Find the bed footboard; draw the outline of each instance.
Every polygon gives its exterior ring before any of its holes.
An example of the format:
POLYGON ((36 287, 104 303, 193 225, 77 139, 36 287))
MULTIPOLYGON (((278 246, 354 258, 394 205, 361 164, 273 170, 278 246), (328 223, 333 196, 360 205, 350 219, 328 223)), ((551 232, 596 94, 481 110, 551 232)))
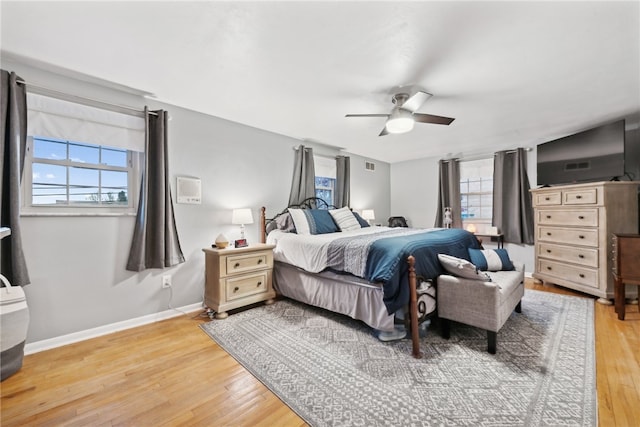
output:
POLYGON ((410 329, 412 344, 412 354, 414 358, 421 358, 419 338, 418 316, 417 281, 415 269, 415 259, 411 254, 407 259, 409 271, 408 277, 410 290, 410 302, 409 306, 410 316, 410 329))

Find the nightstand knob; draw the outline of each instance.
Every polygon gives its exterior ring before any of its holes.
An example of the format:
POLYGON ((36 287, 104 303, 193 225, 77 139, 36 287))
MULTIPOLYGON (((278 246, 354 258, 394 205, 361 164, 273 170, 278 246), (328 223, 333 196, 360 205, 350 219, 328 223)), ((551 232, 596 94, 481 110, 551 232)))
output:
POLYGON ((552 270, 552 267, 548 266, 547 267, 548 270, 552 270))
POLYGON ((258 264, 260 264, 264 261, 262 259, 258 259, 258 264))
POLYGON ((546 217, 547 219, 551 219, 551 215, 547 215, 546 217))
POLYGON ((577 219, 583 220, 585 217, 581 215, 577 217, 579 218, 577 219))
POLYGON ((549 249, 546 250, 547 253, 551 253, 552 251, 549 249))
POLYGON ((577 256, 582 259, 584 259, 584 255, 580 254, 577 256))
POLYGON ((240 263, 236 262, 238 263, 235 263, 234 268, 236 268, 240 267, 240 263))
POLYGON ((580 279, 581 278, 584 278, 586 276, 583 274, 579 274, 580 279))
POLYGON ((578 236, 580 239, 584 239, 586 237, 584 235, 580 235, 578 236))
POLYGON ((263 284, 262 283, 261 281, 257 283, 257 287, 259 287, 263 284))
POLYGON ((239 291, 239 287, 235 287, 233 291, 234 293, 238 291, 239 291))

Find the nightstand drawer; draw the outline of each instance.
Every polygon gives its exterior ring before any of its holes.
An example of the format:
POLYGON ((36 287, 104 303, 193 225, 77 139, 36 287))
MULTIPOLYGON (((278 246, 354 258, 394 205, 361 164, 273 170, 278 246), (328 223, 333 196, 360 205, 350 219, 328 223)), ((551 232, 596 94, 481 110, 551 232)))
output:
POLYGON ((540 226, 538 229, 538 233, 537 238, 541 241, 553 242, 571 244, 586 246, 598 247, 598 229, 593 229, 589 230, 585 229, 576 229, 540 226))
POLYGON ((268 288, 269 270, 264 271, 256 274, 246 275, 235 278, 225 278, 226 300, 229 301, 255 294, 266 292, 268 288))
POLYGON ((598 224, 598 209, 563 210, 541 209, 537 210, 537 223, 543 225, 562 225, 573 226, 596 227, 598 224))
POLYGON ((226 257, 226 274, 229 275, 259 270, 270 267, 268 252, 259 252, 250 254, 229 256, 226 257))

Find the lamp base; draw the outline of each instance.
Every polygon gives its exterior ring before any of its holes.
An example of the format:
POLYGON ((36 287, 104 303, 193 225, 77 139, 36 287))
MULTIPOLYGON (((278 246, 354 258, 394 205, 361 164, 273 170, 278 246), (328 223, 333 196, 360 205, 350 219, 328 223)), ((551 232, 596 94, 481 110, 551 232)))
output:
POLYGON ((239 240, 235 240, 234 246, 237 248, 246 247, 248 246, 247 240, 245 239, 237 239, 239 240))

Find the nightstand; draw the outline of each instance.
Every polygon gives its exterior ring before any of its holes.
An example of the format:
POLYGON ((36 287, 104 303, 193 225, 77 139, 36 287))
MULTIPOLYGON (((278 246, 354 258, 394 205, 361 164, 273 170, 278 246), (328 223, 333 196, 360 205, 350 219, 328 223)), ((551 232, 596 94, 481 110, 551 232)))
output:
POLYGON ((205 305, 216 311, 216 318, 221 319, 228 317, 227 311, 233 309, 264 301, 268 304, 272 304, 276 295, 272 285, 273 251, 275 245, 265 244, 254 244, 244 248, 211 249, 207 248, 203 249, 205 256, 205 305))

